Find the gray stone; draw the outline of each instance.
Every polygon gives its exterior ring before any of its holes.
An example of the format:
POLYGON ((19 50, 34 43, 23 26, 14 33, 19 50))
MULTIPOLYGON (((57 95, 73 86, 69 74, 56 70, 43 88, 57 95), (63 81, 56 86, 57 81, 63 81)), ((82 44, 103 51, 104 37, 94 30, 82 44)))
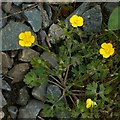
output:
POLYGON ((16 119, 18 111, 18 108, 15 106, 10 106, 8 107, 8 111, 10 114, 12 119, 16 119))
POLYGON ((5 2, 2 4, 2 8, 6 13, 10 13, 12 6, 12 2, 5 2))
POLYGON ((64 31, 60 26, 56 24, 52 24, 49 30, 49 33, 47 39, 49 41, 53 44, 55 44, 59 42, 60 42, 60 40, 65 38, 64 31))
MULTIPOLYGON (((51 54, 47 52, 43 52, 41 55, 42 58, 49 63, 52 67, 56 67, 58 64, 56 58, 51 55, 51 54)), ((54 53, 53 52, 53 54, 54 54, 54 53)))
POLYGON ((40 3, 38 7, 41 13, 42 19, 42 24, 43 28, 45 28, 49 26, 49 20, 47 12, 45 11, 42 4, 40 3))
POLYGON ((24 48, 22 47, 18 44, 19 38, 18 37, 21 32, 26 31, 31 31, 31 28, 24 24, 19 22, 10 21, 3 29, 2 28, 0 32, 2 32, 2 50, 0 47, 0 50, 4 51, 7 50, 14 50, 24 48))
POLYGON ((2 96, 2 91, 0 89, 0 109, 4 107, 6 104, 7 106, 7 103, 3 95, 2 96), (2 103, 1 104, 1 102, 2 102, 2 103))
POLYGON ((80 16, 92 6, 95 4, 91 2, 85 2, 83 3, 72 13, 65 19, 65 22, 69 22, 69 19, 75 14, 80 15, 80 16))
POLYGON ((40 30, 39 34, 40 36, 40 41, 38 42, 41 42, 44 47, 47 47, 46 40, 47 35, 45 31, 44 30, 40 30))
POLYGON ((52 11, 50 6, 46 1, 45 3, 44 1, 43 6, 46 11, 48 15, 49 20, 51 20, 52 16, 52 11))
POLYGON ((43 107, 43 103, 37 100, 30 100, 28 104, 24 107, 20 107, 18 116, 18 120, 20 118, 25 119, 23 118, 35 119, 37 116, 39 112, 43 107))
POLYGON ((83 16, 85 22, 84 23, 83 27, 84 31, 90 31, 100 33, 101 29, 102 21, 102 16, 101 9, 99 5, 96 5, 96 6, 90 9, 84 13, 83 13, 82 17, 83 16))
POLYGON ((0 117, 1 119, 4 118, 5 114, 3 111, 0 111, 0 117))
POLYGON ((3 75, 7 74, 8 70, 8 68, 11 68, 13 63, 12 59, 10 57, 7 53, 1 52, 0 53, 0 59, 1 57, 0 62, 0 68, 2 68, 2 73, 3 75))
POLYGON ((27 89, 25 88, 21 88, 23 89, 20 89, 17 101, 17 104, 22 105, 26 105, 29 99, 29 95, 27 89))
POLYGON ((18 53, 18 51, 16 50, 12 51, 10 51, 10 57, 12 58, 16 57, 16 56, 18 53))
POLYGON ((24 49, 19 53, 18 58, 20 60, 26 62, 30 62, 32 58, 34 58, 39 57, 39 53, 34 50, 30 48, 26 48, 24 49))
POLYGON ((24 19, 21 13, 19 13, 21 10, 19 6, 17 6, 13 5, 11 10, 10 13, 10 15, 11 13, 13 17, 17 19, 22 20, 24 19), (19 14, 14 14, 17 13, 19 14))
POLYGON ((59 87, 58 86, 49 84, 47 88, 47 94, 52 96, 53 101, 54 100, 58 99, 61 95, 61 91, 59 87))
POLYGON ((0 20, 0 29, 4 27, 5 26, 7 22, 7 18, 5 18, 7 15, 5 12, 0 9, 0 16, 2 16, 2 20, 0 20))
POLYGON ((23 2, 13 2, 16 6, 20 6, 22 3, 23 2))
POLYGON ((0 84, 0 89, 7 90, 7 91, 11 91, 11 88, 9 84, 4 80, 2 80, 2 84, 0 84))
POLYGON ((18 63, 20 64, 16 64, 8 73, 8 75, 10 78, 14 78, 13 79, 12 83, 20 82, 24 77, 24 76, 27 72, 29 68, 29 64, 27 63, 18 63))
POLYGON ((8 68, 3 67, 3 69, 1 66, 2 70, 2 74, 5 75, 8 73, 8 68))
POLYGON ((41 12, 36 8, 26 11, 24 11, 24 15, 26 16, 28 23, 30 23, 31 27, 32 27, 34 32, 37 32, 41 29, 42 25, 42 21, 41 12))
POLYGON ((45 83, 41 85, 33 88, 32 93, 32 94, 34 97, 35 98, 44 102, 45 98, 46 91, 47 83, 45 83))
POLYGON ((2 68, 11 68, 13 63, 10 57, 7 53, 1 52, 0 51, 0 56, 2 59, 2 68))
POLYGON ((84 31, 90 31, 98 33, 101 31, 102 19, 102 15, 100 5, 96 5, 96 3, 84 2, 86 3, 82 3, 82 5, 81 5, 71 14, 66 18, 65 22, 68 22, 69 24, 69 21, 72 15, 76 14, 83 17, 84 19, 84 23, 83 27, 84 31))

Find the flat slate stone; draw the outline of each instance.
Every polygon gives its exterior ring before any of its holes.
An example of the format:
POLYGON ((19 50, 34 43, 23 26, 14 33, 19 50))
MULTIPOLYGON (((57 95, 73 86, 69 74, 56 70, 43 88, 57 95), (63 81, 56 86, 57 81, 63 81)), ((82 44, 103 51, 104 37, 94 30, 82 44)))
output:
POLYGON ((30 48, 26 48, 24 49, 19 53, 18 58, 20 60, 26 62, 30 62, 32 58, 34 58, 39 57, 39 53, 34 50, 30 48))
POLYGON ((91 31, 97 33, 99 33, 101 31, 102 19, 102 15, 100 5, 96 5, 96 3, 90 3, 86 2, 88 3, 84 3, 78 7, 75 11, 66 18, 65 22, 70 23, 69 21, 71 17, 75 14, 76 14, 83 17, 84 18, 84 22, 83 29, 86 33, 86 31, 91 31))
POLYGON ((1 15, 3 19, 1 20, 0 21, 0 29, 5 26, 7 22, 7 18, 3 18, 7 16, 7 14, 3 11, 0 9, 0 17, 1 15))
POLYGON ((16 119, 18 111, 18 108, 15 106, 9 106, 8 108, 8 112, 9 112, 13 120, 16 119))
POLYGON ((31 99, 33 100, 30 100, 28 104, 24 107, 20 107, 18 117, 18 119, 22 119, 26 118, 30 120, 31 119, 35 119, 37 116, 39 112, 43 107, 43 103, 37 100, 31 99))
POLYGON ((27 90, 24 86, 24 88, 20 89, 17 101, 17 104, 22 105, 26 105, 28 101, 30 96, 29 95, 27 90))
POLYGON ((100 5, 96 5, 96 6, 90 9, 84 13, 83 13, 82 17, 83 16, 85 22, 84 23, 83 27, 84 31, 90 31, 99 33, 101 31, 102 19, 102 15, 100 5))
POLYGON ((47 87, 47 83, 45 83, 39 86, 34 87, 32 91, 32 95, 35 96, 33 97, 44 102, 45 98, 46 89, 47 87))
POLYGON ((18 36, 21 32, 26 31, 31 31, 32 33, 31 28, 24 24, 19 22, 10 21, 4 28, 0 30, 0 31, 2 34, 2 39, 0 39, 0 41, 2 44, 2 50, 0 46, 0 51, 3 50, 1 51, 13 50, 20 49, 24 48, 22 47, 18 44, 19 39, 18 36))
POLYGON ((32 27, 34 32, 37 32, 41 29, 42 25, 42 19, 41 12, 36 8, 26 11, 24 11, 24 15, 26 16, 28 23, 30 23, 31 27, 32 27))

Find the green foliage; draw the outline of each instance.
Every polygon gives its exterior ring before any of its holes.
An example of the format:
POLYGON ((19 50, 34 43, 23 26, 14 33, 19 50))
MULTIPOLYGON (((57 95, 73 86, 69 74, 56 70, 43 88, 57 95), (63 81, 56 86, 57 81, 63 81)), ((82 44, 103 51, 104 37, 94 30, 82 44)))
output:
POLYGON ((40 67, 40 68, 33 69, 25 75, 25 77, 23 81, 27 84, 33 87, 34 86, 38 86, 42 84, 43 83, 47 82, 48 78, 48 75, 46 75, 46 71, 44 67, 40 67))
POLYGON ((87 65, 87 73, 91 75, 93 79, 98 80, 102 80, 106 78, 109 72, 109 69, 106 64, 101 63, 101 61, 99 60, 95 60, 97 61, 93 61, 87 65))
POLYGON ((111 30, 119 30, 120 28, 120 14, 119 16, 120 12, 120 6, 118 7, 116 7, 111 14, 109 18, 108 25, 108 29, 111 30))
POLYGON ((73 118, 99 118, 102 114, 107 116, 111 114, 112 117, 111 109, 114 109, 114 106, 118 106, 118 92, 116 93, 112 92, 116 86, 116 92, 118 87, 120 76, 120 56, 119 58, 120 50, 118 36, 112 31, 102 31, 99 35, 92 33, 86 33, 82 32, 78 29, 69 27, 69 29, 67 24, 63 22, 59 24, 63 27, 65 36, 66 39, 52 48, 52 53, 50 50, 44 49, 48 51, 54 57, 53 53, 56 53, 57 58, 55 57, 58 63, 58 64, 54 69, 45 61, 41 57, 37 58, 33 58, 30 63, 32 67, 30 71, 25 76, 24 81, 27 85, 32 86, 38 86, 45 82, 53 84, 60 88, 62 94, 60 98, 59 98, 46 94, 45 105, 42 111, 45 118, 46 117, 56 117, 56 114, 61 113, 60 116, 63 112, 65 114, 67 110, 73 118), (103 42, 112 42, 115 49, 115 54, 109 58, 105 59, 100 55, 99 50, 103 42), (86 108, 86 103, 84 102, 89 98, 96 102, 97 104, 96 106, 89 109, 86 108), (106 101, 108 104, 107 106, 106 101))
POLYGON ((95 98, 96 97, 97 99, 98 95, 102 98, 103 102, 104 101, 109 99, 105 96, 108 95, 112 90, 112 88, 110 87, 106 87, 102 84, 99 84, 94 82, 89 84, 88 83, 86 90, 87 88, 86 95, 92 98, 95 98))
POLYGON ((61 102, 57 102, 58 99, 54 98, 56 99, 51 98, 53 97, 49 95, 46 95, 46 102, 49 104, 45 104, 44 107, 43 111, 42 111, 45 117, 54 117, 56 115, 57 111, 58 113, 62 111, 60 110, 62 110, 66 109, 64 108, 64 104, 61 102))
POLYGON ((25 77, 23 81, 28 85, 33 86, 31 87, 36 86, 38 86, 48 81, 48 74, 46 74, 46 65, 44 61, 38 58, 35 58, 31 60, 31 64, 33 68, 34 69, 29 70, 31 71, 29 72, 25 75, 25 77))

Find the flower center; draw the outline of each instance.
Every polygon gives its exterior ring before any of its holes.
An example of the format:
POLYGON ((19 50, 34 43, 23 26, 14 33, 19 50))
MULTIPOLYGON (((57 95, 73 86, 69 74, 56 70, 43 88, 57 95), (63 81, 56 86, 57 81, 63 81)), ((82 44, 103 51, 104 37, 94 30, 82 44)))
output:
POLYGON ((105 49, 106 53, 109 53, 111 51, 109 50, 111 49, 107 48, 105 49))

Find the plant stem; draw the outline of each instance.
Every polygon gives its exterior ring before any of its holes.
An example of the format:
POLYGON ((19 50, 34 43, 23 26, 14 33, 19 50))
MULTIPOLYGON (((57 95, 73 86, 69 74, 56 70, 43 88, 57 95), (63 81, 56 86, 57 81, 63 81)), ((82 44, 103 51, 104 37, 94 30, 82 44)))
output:
POLYGON ((54 84, 63 90, 65 89, 58 84, 52 81, 48 80, 49 82, 54 84))
POLYGON ((64 87, 63 84, 60 83, 56 78, 51 75, 49 76, 54 79, 57 83, 64 87))
POLYGON ((70 66, 69 64, 66 72, 66 74, 64 80, 64 84, 66 84, 67 79, 70 66))

